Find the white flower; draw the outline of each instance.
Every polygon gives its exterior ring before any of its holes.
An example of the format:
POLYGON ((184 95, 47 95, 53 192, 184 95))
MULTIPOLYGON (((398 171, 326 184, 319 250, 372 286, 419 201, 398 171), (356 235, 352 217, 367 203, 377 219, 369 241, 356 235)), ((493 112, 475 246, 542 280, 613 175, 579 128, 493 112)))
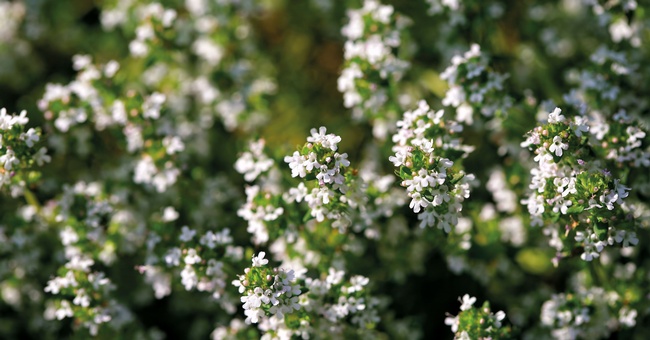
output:
POLYGON ((175 247, 171 249, 170 249, 164 257, 164 262, 169 266, 177 266, 180 264, 180 260, 181 256, 182 253, 180 248, 175 247))
POLYGON ((453 317, 451 316, 447 316, 444 321, 446 325, 450 326, 453 333, 455 333, 458 331, 459 321, 458 316, 453 317))
POLYGON ((260 267, 265 265, 269 263, 268 259, 265 259, 265 252, 261 251, 257 256, 253 256, 252 261, 252 266, 255 267, 260 267))
POLYGON ((147 98, 145 100, 142 106, 143 112, 143 118, 149 118, 155 120, 160 117, 160 111, 162 107, 166 100, 166 96, 162 93, 154 92, 147 98))
POLYGON ((184 259, 184 261, 187 265, 191 265, 199 263, 201 261, 201 257, 197 254, 196 249, 192 248, 190 248, 187 252, 187 254, 184 259))
POLYGON ((191 229, 187 226, 183 226, 181 230, 181 234, 179 237, 179 239, 183 242, 187 242, 191 240, 195 235, 196 234, 196 230, 191 229))
POLYGON ((72 317, 73 315, 73 311, 70 304, 67 300, 62 300, 60 303, 60 307, 56 310, 55 314, 57 319, 61 320, 67 317, 72 317))
POLYGON ((630 328, 635 326, 636 324, 637 311, 634 309, 630 309, 627 307, 622 307, 619 313, 619 322, 623 325, 630 328))
POLYGON ((495 318, 496 320, 495 325, 496 327, 500 327, 501 325, 501 321, 503 321, 505 319, 506 315, 504 311, 497 311, 499 312, 495 313, 495 318))
POLYGON ((21 139, 23 139, 28 147, 33 147, 35 143, 39 141, 40 137, 34 128, 30 128, 26 133, 21 134, 21 139))
POLYGON ((195 271, 192 267, 191 265, 186 265, 180 274, 181 274, 181 282, 184 286, 185 289, 189 291, 190 290, 197 285, 198 281, 198 278, 195 271))
POLYGON ((59 236, 60 234, 61 241, 64 246, 67 246, 74 243, 78 241, 79 239, 77 234, 72 227, 68 226, 67 226, 60 232, 59 236))
POLYGON ((574 124, 572 124, 572 128, 576 136, 581 137, 582 137, 583 133, 589 132, 588 118, 580 116, 576 116, 575 118, 574 116, 574 124))
POLYGON ((348 24, 341 29, 341 34, 350 40, 355 40, 359 39, 363 36, 364 28, 364 23, 363 18, 360 11, 348 11, 348 16, 350 20, 348 24))
POLYGON ((162 218, 163 222, 172 222, 179 218, 179 213, 171 206, 169 206, 164 209, 162 218))
POLYGON ((90 304, 90 299, 83 288, 78 290, 76 294, 77 294, 73 300, 73 304, 83 307, 88 307, 90 304))
POLYGON ((210 66, 215 66, 219 64, 224 55, 224 48, 217 44, 211 39, 207 37, 201 37, 195 41, 192 47, 193 52, 207 62, 210 66))
POLYGON ((460 300, 462 304, 460 308, 462 310, 460 311, 465 311, 471 308, 476 301, 476 297, 472 297, 467 294, 465 294, 462 298, 462 300, 458 299, 460 300))
POLYGON ((185 149, 185 146, 181 139, 177 136, 168 136, 164 137, 162 142, 164 147, 166 148, 166 153, 170 155, 181 152, 185 149))
POLYGON ((307 141, 311 143, 320 143, 323 147, 331 149, 333 151, 337 151, 337 144, 341 141, 341 137, 333 134, 326 134, 327 130, 326 127, 321 126, 317 131, 314 127, 311 130, 311 136, 307 138, 307 141))
POLYGON ((563 142, 561 137, 556 135, 553 139, 553 143, 549 148, 549 152, 554 152, 556 156, 561 157, 563 154, 563 150, 567 150, 569 146, 568 144, 564 143, 563 142))
POLYGON ((629 25, 626 18, 621 18, 613 22, 609 27, 609 32, 611 36, 613 42, 617 43, 623 40, 628 40, 633 36, 635 32, 635 28, 629 25))
POLYGON ((289 168, 291 168, 291 177, 297 177, 304 178, 307 174, 307 166, 311 165, 312 167, 309 171, 313 170, 313 163, 309 163, 305 161, 305 160, 302 156, 299 151, 294 151, 292 156, 284 156, 284 162, 289 164, 289 168))
POLYGON ((558 211, 562 213, 563 214, 567 214, 568 210, 568 208, 572 205, 572 201, 570 200, 566 200, 560 197, 558 197, 555 202, 556 203, 553 208, 553 212, 557 213, 558 211))
POLYGON ((426 208, 429 204, 429 203, 424 196, 423 198, 419 192, 415 192, 410 194, 410 195, 412 199, 409 205, 409 206, 415 213, 419 213, 421 209, 422 208, 426 208))
POLYGON ((16 156, 13 150, 8 148, 5 154, 0 156, 0 164, 4 164, 4 169, 9 171, 13 169, 14 166, 19 164, 21 162, 20 161, 16 156))
POLYGON ((565 121, 565 116, 561 115, 561 109, 556 107, 553 112, 550 113, 548 117, 548 123, 552 123, 551 124, 555 123, 559 123, 565 121))

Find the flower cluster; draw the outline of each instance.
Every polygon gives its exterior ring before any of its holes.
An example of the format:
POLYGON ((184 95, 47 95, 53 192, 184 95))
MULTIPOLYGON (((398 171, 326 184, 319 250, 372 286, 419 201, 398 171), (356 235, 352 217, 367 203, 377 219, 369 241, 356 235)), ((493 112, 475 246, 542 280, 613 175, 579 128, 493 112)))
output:
POLYGON ((454 339, 462 340, 477 339, 506 339, 510 337, 510 326, 503 327, 502 323, 507 315, 502 310, 492 314, 489 302, 485 301, 480 309, 473 306, 476 301, 476 297, 472 297, 467 294, 458 300, 461 302, 460 313, 456 316, 448 316, 445 320, 445 324, 451 327, 452 332, 455 334, 454 339))
POLYGON ((249 151, 243 152, 234 165, 236 171, 243 175, 245 180, 248 182, 252 182, 256 180, 259 175, 269 170, 274 164, 273 160, 268 157, 264 152, 265 140, 259 140, 249 142, 249 151))
POLYGON ((348 317, 352 324, 360 329, 372 329, 380 320, 376 308, 379 302, 376 298, 368 297, 365 286, 369 284, 369 279, 360 275, 352 276, 347 283, 344 279, 345 272, 343 271, 330 268, 327 275, 324 279, 313 279, 309 278, 305 280, 305 284, 308 291, 301 299, 300 303, 308 310, 314 312, 323 319, 322 327, 330 328, 348 317))
POLYGON ((628 42, 633 47, 639 48, 641 45, 640 31, 641 25, 637 20, 628 20, 634 17, 633 13, 637 10, 638 4, 636 0, 627 0, 610 2, 592 1, 584 1, 591 8, 594 15, 598 17, 598 21, 599 25, 607 28, 612 42, 619 43, 628 42))
POLYGON ((173 278, 180 278, 180 285, 187 291, 196 290, 200 292, 210 293, 212 297, 224 310, 230 314, 234 313, 235 306, 227 297, 226 286, 230 274, 225 268, 226 263, 239 263, 243 258, 243 248, 233 245, 233 236, 228 228, 217 230, 207 230, 200 234, 197 229, 186 226, 182 226, 179 233, 175 224, 179 217, 179 213, 172 207, 166 207, 152 227, 152 232, 146 241, 148 253, 146 263, 137 269, 145 276, 145 280, 152 286, 156 298, 160 299, 170 294, 172 290, 173 278), (166 235, 170 235, 172 230, 176 230, 177 235, 176 239, 162 239, 166 235))
POLYGON ((34 165, 41 166, 45 163, 51 161, 51 157, 47 153, 47 148, 37 146, 41 138, 41 132, 40 128, 32 128, 26 129, 26 126, 29 121, 26 111, 23 110, 19 115, 13 115, 7 114, 7 109, 3 108, 0 111, 0 188, 9 188, 13 197, 22 195, 25 188, 39 179, 39 173, 30 170, 34 165))
POLYGON ((316 185, 309 192, 308 187, 301 183, 298 187, 289 190, 285 200, 299 202, 304 201, 308 204, 311 216, 319 222, 329 219, 341 222, 340 228, 345 229, 349 224, 344 215, 348 207, 355 208, 359 206, 361 197, 355 195, 362 185, 360 179, 352 172, 346 170, 350 164, 347 153, 338 153, 338 147, 341 137, 334 134, 328 134, 325 126, 318 129, 311 129, 311 136, 307 138, 307 142, 299 151, 295 151, 291 156, 286 156, 284 160, 291 170, 291 176, 313 181, 316 185))
POLYGON ((286 271, 281 269, 272 269, 266 266, 269 261, 265 258, 265 252, 261 252, 252 258, 252 266, 244 270, 245 274, 239 276, 238 280, 234 280, 233 283, 239 290, 242 295, 241 299, 246 317, 246 323, 258 323, 263 317, 274 317, 281 320, 287 315, 299 310, 301 307, 298 302, 301 291, 300 286, 295 284, 295 276, 293 270, 286 271))
POLYGON ((427 13, 432 16, 441 21, 452 26, 452 28, 460 26, 470 26, 472 20, 478 16, 491 19, 480 22, 483 23, 502 17, 505 11, 503 3, 495 1, 467 0, 425 0, 429 7, 427 13))
POLYGON ((129 310, 116 300, 112 293, 115 287, 105 273, 94 266, 98 261, 107 266, 116 260, 115 248, 119 244, 120 234, 115 228, 109 228, 113 221, 115 199, 106 196, 100 183, 77 182, 74 186, 65 186, 63 195, 56 201, 44 208, 42 218, 52 221, 57 226, 66 262, 57 272, 58 276, 50 279, 43 291, 58 297, 50 302, 50 306, 45 313, 46 318, 59 320, 70 317, 75 319, 75 324, 87 328, 90 334, 94 336, 98 334, 100 328, 105 324, 117 330, 132 318, 129 310), (111 322, 116 315, 121 313, 115 322, 111 322))
POLYGON ((452 64, 441 73, 440 77, 448 83, 449 87, 442 102, 444 106, 455 108, 457 121, 472 125, 474 121, 474 112, 478 112, 483 116, 488 117, 499 116, 501 119, 512 104, 512 100, 504 92, 504 82, 507 76, 491 71, 488 65, 488 58, 482 53, 479 44, 472 44, 470 50, 461 55, 454 56, 451 60, 452 64))
MULTIPOLYGON (((79 71, 76 80, 67 85, 49 84, 39 104, 40 109, 44 111, 48 119, 53 121, 54 128, 63 133, 70 133, 77 142, 77 153, 88 154, 90 132, 86 126, 77 128, 75 126, 91 121, 96 131, 101 132, 109 128, 109 133, 121 133, 122 148, 130 154, 137 155, 133 167, 133 182, 152 186, 159 192, 163 192, 177 181, 180 171, 174 163, 175 154, 184 151, 184 144, 180 137, 168 129, 161 131, 160 127, 164 122, 157 122, 160 118, 166 99, 164 94, 156 92, 143 96, 130 89, 119 99, 109 99, 109 91, 122 90, 124 85, 119 78, 115 78, 120 66, 117 62, 112 61, 100 66, 93 65, 90 57, 77 55, 73 60, 75 69, 79 71)), ((53 145, 61 151, 65 151, 67 145, 63 142, 53 145)))
POLYGON ((587 288, 574 293, 563 293, 554 295, 541 306, 541 322, 544 327, 551 328, 552 337, 566 339, 589 338, 606 338, 616 329, 634 327, 636 322, 637 311, 624 304, 620 296, 615 292, 598 287, 587 288))
POLYGON ((425 101, 420 101, 416 110, 405 112, 402 120, 397 123, 398 130, 393 137, 395 155, 389 159, 398 170, 397 172, 411 200, 409 207, 416 213, 420 213, 418 217, 421 221, 421 227, 436 226, 449 234, 453 225, 457 224, 459 214, 462 209, 462 202, 469 197, 470 185, 474 178, 473 174, 466 174, 459 165, 459 161, 467 155, 472 149, 461 144, 458 134, 463 130, 462 126, 454 121, 443 119, 444 111, 432 111, 425 101))
POLYGON ((570 119, 561 114, 561 110, 557 108, 548 115, 547 123, 531 131, 522 146, 530 148, 534 153, 537 167, 531 170, 530 196, 521 202, 527 205, 533 227, 546 225, 547 232, 551 237, 550 243, 560 254, 567 247, 569 252, 578 247, 582 249, 581 259, 587 261, 597 258, 604 247, 616 244, 635 245, 638 241, 636 236, 634 218, 624 200, 628 197, 630 189, 611 173, 600 160, 591 156, 601 145, 592 146, 589 138, 600 133, 589 124, 586 117, 578 115, 570 119))
POLYGON ((407 18, 396 13, 391 5, 382 5, 378 0, 365 0, 362 8, 355 10, 348 10, 349 23, 341 29, 346 40, 344 51, 345 64, 338 81, 338 90, 344 94, 344 107, 353 109, 353 116, 357 119, 363 118, 372 119, 385 116, 389 103, 396 102, 395 86, 409 67, 409 63, 399 57, 400 48, 404 46, 405 30, 409 23, 407 18))

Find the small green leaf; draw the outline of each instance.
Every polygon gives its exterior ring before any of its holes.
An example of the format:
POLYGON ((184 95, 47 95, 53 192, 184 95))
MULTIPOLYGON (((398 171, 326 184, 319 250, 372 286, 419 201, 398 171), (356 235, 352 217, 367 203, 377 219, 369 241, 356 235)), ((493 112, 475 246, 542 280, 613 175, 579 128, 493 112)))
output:
POLYGON ((576 206, 572 206, 567 210, 567 214, 578 214, 585 210, 583 205, 574 205, 576 206))
POLYGON ((608 224, 604 222, 598 222, 594 224, 594 231, 600 241, 604 241, 607 238, 608 224))

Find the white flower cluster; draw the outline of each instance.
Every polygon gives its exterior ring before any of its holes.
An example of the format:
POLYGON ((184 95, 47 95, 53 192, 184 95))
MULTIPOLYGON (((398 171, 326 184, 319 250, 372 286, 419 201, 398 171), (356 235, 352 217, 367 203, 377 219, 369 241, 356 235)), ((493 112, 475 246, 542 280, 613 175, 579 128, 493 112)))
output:
POLYGON ((45 313, 46 318, 61 320, 67 317, 74 318, 77 323, 88 329, 91 335, 96 335, 103 324, 108 324, 114 328, 119 329, 121 322, 109 323, 118 310, 125 312, 120 317, 131 318, 129 310, 117 302, 111 294, 115 287, 104 272, 91 269, 97 260, 108 266, 115 260, 114 245, 108 239, 106 224, 114 212, 109 199, 104 198, 101 183, 78 182, 73 186, 64 186, 64 193, 57 203, 49 206, 44 216, 53 220, 62 226, 59 235, 67 262, 58 271, 59 275, 49 280, 44 291, 53 295, 60 295, 50 310, 45 313))
POLYGON ((416 213, 420 213, 418 217, 421 221, 421 227, 436 226, 450 233, 452 226, 457 224, 459 214, 462 209, 462 202, 469 197, 471 181, 475 178, 472 174, 466 174, 462 170, 452 171, 455 162, 443 156, 462 158, 472 149, 460 144, 460 140, 454 136, 462 131, 462 125, 452 121, 443 120, 444 111, 433 112, 425 101, 420 101, 417 109, 405 112, 402 120, 397 122, 398 130, 393 137, 395 155, 388 159, 399 169, 403 180, 401 185, 406 188, 408 194, 411 199, 409 206, 416 213))
POLYGON ((606 338, 614 331, 622 327, 627 328, 635 326, 636 322, 637 310, 625 306, 621 296, 613 291, 607 291, 599 287, 593 287, 588 289, 584 288, 574 294, 560 294, 554 295, 541 306, 541 322, 543 326, 551 328, 553 337, 558 339, 597 338, 606 338))
POLYGON ((170 187, 176 183, 177 179, 180 174, 180 170, 170 161, 166 161, 162 169, 158 168, 151 156, 145 154, 137 161, 134 169, 133 180, 134 183, 151 185, 160 193, 165 192, 170 187))
MULTIPOLYGON (((111 321, 112 317, 111 308, 102 306, 102 302, 114 288, 110 281, 103 272, 91 272, 90 267, 95 263, 90 259, 76 253, 69 258, 69 262, 65 266, 67 272, 50 280, 44 290, 45 292, 55 295, 73 296, 72 305, 68 299, 62 299, 58 301, 58 306, 52 311, 46 311, 46 318, 61 320, 68 317, 78 317, 83 314, 83 321, 82 325, 88 329, 91 335, 96 336, 100 326, 111 321)), ((117 302, 111 301, 113 304, 117 302)))
POLYGON ((305 155, 298 151, 294 151, 293 155, 284 157, 284 161, 288 164, 291 169, 291 177, 297 177, 304 178, 309 174, 316 173, 316 178, 321 186, 328 184, 333 187, 334 191, 338 189, 341 193, 345 193, 345 179, 342 174, 342 170, 350 165, 347 153, 340 154, 336 151, 342 138, 332 133, 328 134, 326 127, 322 126, 317 130, 311 128, 311 137, 307 137, 308 146, 308 150, 305 155), (319 159, 319 151, 329 152, 334 150, 334 154, 323 159, 319 159))
POLYGON ((284 160, 292 170, 292 177, 308 178, 313 176, 318 182, 318 186, 309 191, 304 185, 289 190, 288 200, 299 202, 303 200, 307 202, 311 211, 311 216, 320 222, 329 219, 336 219, 341 217, 340 212, 329 208, 335 199, 339 200, 349 206, 356 206, 354 199, 348 199, 345 195, 350 188, 343 173, 350 164, 347 153, 342 153, 337 152, 341 137, 334 134, 328 134, 325 126, 318 129, 311 129, 311 136, 307 138, 307 144, 299 151, 295 151, 292 156, 286 156, 284 160))
POLYGON ((588 94, 604 102, 615 103, 619 101, 625 94, 623 90, 625 86, 623 79, 630 77, 639 67, 628 61, 628 57, 625 53, 613 51, 602 45, 590 58, 593 66, 570 75, 569 80, 575 83, 577 89, 565 96, 568 102, 580 103, 580 109, 584 111, 588 106, 582 102, 586 94, 588 94))
POLYGON ((498 111, 505 111, 510 105, 510 99, 503 94, 496 94, 504 89, 503 84, 507 76, 493 72, 488 67, 488 59, 482 54, 479 44, 472 44, 469 50, 462 55, 455 55, 451 60, 451 64, 440 75, 441 79, 446 80, 449 87, 442 102, 443 106, 453 107, 456 111, 456 121, 473 124, 473 115, 475 110, 479 110, 484 117, 492 117, 498 111))
POLYGON ((298 303, 301 290, 299 285, 294 284, 296 279, 293 270, 274 269, 269 271, 265 266, 269 263, 265 258, 265 252, 261 252, 252 258, 252 268, 245 268, 245 275, 240 275, 238 280, 232 282, 239 290, 240 294, 244 294, 241 298, 245 312, 246 318, 245 322, 248 324, 260 322, 268 316, 275 319, 279 322, 284 319, 284 315, 290 314, 301 309, 300 303, 298 303))
POLYGON ((266 225, 269 222, 277 220, 284 212, 284 209, 263 199, 266 193, 262 191, 258 185, 254 185, 246 188, 246 201, 237 212, 237 215, 241 217, 248 222, 247 230, 252 236, 253 243, 258 244, 263 244, 269 241, 269 237, 268 229, 266 225), (262 196, 263 202, 259 201, 260 196, 262 196))
POLYGON ((352 323, 362 329, 379 322, 379 317, 375 308, 379 302, 376 298, 368 297, 364 297, 366 287, 369 283, 369 279, 363 276, 358 275, 352 276, 348 282, 344 282, 345 271, 330 268, 327 275, 323 280, 308 278, 304 281, 308 289, 308 294, 302 295, 300 303, 306 310, 315 312, 326 320, 329 321, 330 325, 335 325, 350 316, 352 323), (331 302, 333 296, 335 302, 331 302))
POLYGON ((607 2, 601 5, 601 2, 592 0, 584 0, 585 4, 591 6, 593 14, 598 17, 598 21, 601 26, 607 26, 610 37, 613 42, 618 44, 623 42, 628 41, 631 46, 639 48, 642 42, 641 37, 641 28, 642 26, 640 22, 628 19, 628 14, 634 12, 638 6, 637 0, 627 0, 607 2))
MULTIPOLYGON (((532 226, 541 226, 545 224, 545 216, 558 215, 572 216, 571 228, 583 224, 583 230, 577 230, 574 239, 583 247, 582 260, 589 261, 599 256, 604 247, 615 244, 634 245, 639 242, 635 232, 626 227, 627 210, 624 200, 628 195, 629 188, 620 183, 620 179, 612 179, 610 172, 603 168, 599 160, 588 161, 578 158, 578 151, 583 139, 588 139, 588 135, 582 135, 590 130, 584 117, 578 116, 571 120, 562 115, 560 109, 556 108, 548 117, 548 124, 539 126, 529 133, 522 147, 534 147, 536 155, 534 159, 538 166, 531 171, 530 195, 521 202, 528 206, 532 226), (591 216, 580 215, 584 212, 589 212, 591 216), (599 218, 597 214, 605 214, 599 218), (571 151, 570 156, 565 153, 571 151)), ((545 232, 553 237, 550 242, 559 253, 565 247, 556 233, 549 229, 545 232)))
POLYGON ((51 161, 51 157, 47 153, 46 147, 35 148, 35 144, 40 141, 41 134, 40 129, 30 128, 25 131, 25 126, 29 122, 26 111, 23 110, 19 115, 10 115, 5 108, 0 108, 0 188, 9 185, 13 196, 20 194, 25 185, 23 177, 14 178, 17 172, 30 167, 34 162, 39 166, 51 161))
MULTIPOLYGON (((505 312, 501 311, 492 314, 488 304, 484 304, 475 317, 475 319, 471 319, 463 318, 464 320, 463 324, 466 329, 460 329, 462 314, 475 308, 474 304, 478 298, 473 297, 466 293, 463 297, 458 299, 461 304, 461 313, 455 316, 450 315, 446 317, 444 321, 446 325, 450 326, 452 331, 455 335, 454 340, 468 340, 473 339, 468 332, 469 331, 485 333, 486 334, 474 334, 474 336, 482 339, 487 338, 491 338, 494 336, 493 332, 497 332, 502 326, 502 322, 506 316, 505 312), (479 328, 485 328, 483 330, 479 328)), ((470 315, 471 317, 475 315, 470 315)))
POLYGON ((402 30, 408 25, 408 19, 394 14, 394 8, 389 5, 382 5, 376 0, 365 0, 361 9, 348 11, 349 23, 342 28, 342 33, 347 40, 344 47, 345 66, 338 80, 338 90, 344 94, 344 107, 353 109, 354 118, 361 118, 365 113, 369 113, 371 117, 376 115, 379 110, 389 99, 390 94, 383 84, 386 80, 398 81, 409 67, 409 63, 396 57, 394 52, 402 43, 400 35, 402 30))
POLYGON ((626 166, 635 168, 650 167, 650 145, 647 133, 645 129, 626 114, 625 110, 621 110, 614 115, 613 120, 607 122, 602 115, 595 112, 591 113, 591 119, 589 123, 591 127, 592 134, 598 142, 603 143, 607 146, 605 154, 603 155, 605 159, 616 161, 621 166, 626 166))
POLYGON ((100 131, 111 125, 126 123, 126 114, 122 101, 117 101, 110 107, 105 107, 105 101, 100 92, 95 86, 95 82, 102 80, 109 80, 115 75, 119 68, 119 64, 114 60, 103 65, 97 66, 93 64, 90 56, 84 55, 74 55, 73 60, 73 67, 78 73, 75 80, 66 85, 48 83, 45 92, 38 104, 40 110, 46 113, 46 118, 54 120, 54 125, 60 132, 68 132, 72 127, 86 122, 91 114, 96 129, 100 131), (92 112, 87 112, 86 108, 90 108, 92 112))
MULTIPOLYGON (((138 15, 140 24, 135 30, 136 38, 129 43, 129 50, 132 56, 137 57, 143 57, 148 54, 150 48, 148 42, 156 38, 154 26, 156 24, 162 25, 165 29, 171 27, 177 16, 177 12, 172 9, 166 9, 159 3, 152 3, 150 4, 139 8, 138 15)), ((110 22, 109 19, 104 19, 104 24, 106 25, 110 22)), ((109 18, 110 14, 108 14, 102 18, 109 18)), ((114 23, 109 24, 114 25, 114 23)))
POLYGON ((518 203, 517 195, 511 190, 508 187, 503 169, 492 169, 488 182, 486 184, 486 188, 491 192, 498 211, 508 213, 513 213, 517 209, 518 203))
POLYGON ((176 9, 163 7, 158 3, 136 1, 118 2, 114 7, 105 9, 101 18, 103 26, 107 29, 122 28, 126 36, 136 36, 129 44, 131 55, 138 58, 153 61, 142 74, 142 81, 149 86, 163 90, 170 101, 176 104, 173 110, 180 113, 187 110, 187 96, 196 99, 196 112, 200 112, 201 124, 194 127, 193 135, 205 133, 205 129, 211 126, 215 117, 219 117, 228 131, 239 129, 250 131, 266 121, 264 106, 257 103, 259 97, 271 94, 276 90, 275 83, 270 79, 265 70, 269 66, 257 64, 261 55, 255 45, 251 44, 252 30, 246 16, 255 11, 260 5, 248 2, 189 0, 177 5, 176 9), (228 78, 235 86, 223 86, 212 80, 215 73, 220 73, 220 79, 228 78), (225 42, 235 38, 236 44, 227 47, 225 42), (174 58, 160 57, 162 55, 174 55, 174 58))
POLYGON ((233 246, 233 239, 230 233, 230 229, 223 229, 217 232, 210 230, 198 236, 196 230, 184 225, 178 238, 182 246, 173 246, 166 248, 168 244, 175 245, 179 243, 161 243, 160 235, 148 241, 148 246, 150 253, 146 265, 138 267, 139 271, 144 274, 147 282, 152 285, 156 298, 160 299, 171 293, 171 271, 180 276, 180 282, 184 289, 189 291, 195 289, 201 292, 211 293, 213 298, 219 302, 226 311, 233 311, 234 307, 230 305, 229 301, 222 299, 227 285, 228 274, 224 271, 224 261, 233 260, 241 260, 242 248, 233 246), (156 251, 155 246, 164 252, 160 257, 156 251), (175 268, 182 268, 179 275, 175 268), (221 251, 225 250, 225 254, 221 251))
MULTIPOLYGON (((125 148, 129 153, 134 154, 144 151, 135 162, 133 178, 134 183, 151 185, 159 192, 164 192, 177 181, 180 171, 171 159, 175 155, 183 151, 185 147, 183 140, 168 129, 157 131, 148 128, 146 134, 142 131, 150 124, 159 119, 167 99, 164 94, 155 91, 141 99, 141 104, 130 108, 122 99, 114 99, 109 106, 103 94, 101 83, 111 80, 119 68, 118 62, 112 61, 102 66, 95 66, 89 56, 76 55, 73 59, 73 67, 78 71, 77 78, 68 85, 48 84, 43 97, 39 102, 40 109, 46 112, 46 117, 54 118, 54 126, 61 132, 70 132, 79 140, 79 144, 86 144, 89 132, 86 127, 72 128, 89 120, 94 123, 95 130, 100 131, 113 127, 121 128, 125 139, 125 148), (165 149, 164 155, 156 156, 158 148, 165 149), (87 112, 87 106, 92 110, 87 112)), ((135 93, 130 91, 127 97, 136 97, 135 93)))
POLYGON ((235 163, 234 166, 236 171, 244 175, 244 179, 248 182, 252 182, 256 180, 259 175, 269 170, 273 166, 274 162, 263 152, 265 143, 263 139, 256 141, 251 141, 249 144, 249 151, 242 153, 235 163))

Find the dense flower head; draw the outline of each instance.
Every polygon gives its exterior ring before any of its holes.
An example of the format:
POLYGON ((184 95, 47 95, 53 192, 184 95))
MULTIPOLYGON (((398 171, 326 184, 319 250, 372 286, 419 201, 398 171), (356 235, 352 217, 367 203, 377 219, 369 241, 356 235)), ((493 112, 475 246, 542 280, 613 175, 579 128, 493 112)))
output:
POLYGON ((634 327, 636 320, 637 310, 624 306, 618 293, 598 287, 587 288, 574 293, 553 295, 550 299, 544 302, 541 308, 541 322, 544 327, 549 327, 554 337, 574 339, 584 337, 608 337, 616 327, 634 327))
POLYGON ((472 44, 469 50, 461 55, 455 55, 451 60, 451 64, 439 76, 448 83, 449 87, 442 101, 442 105, 455 109, 457 122, 473 125, 475 111, 486 117, 491 117, 498 115, 502 119, 512 104, 512 99, 503 94, 505 81, 508 76, 497 73, 490 69, 487 57, 482 53, 479 44, 472 44))
POLYGON ((21 194, 31 177, 29 170, 35 166, 41 166, 51 161, 51 157, 47 153, 47 148, 38 146, 41 139, 41 132, 40 128, 26 128, 29 119, 25 110, 21 111, 19 115, 15 115, 8 114, 6 108, 0 108, 0 169, 0 188, 7 188, 11 191, 13 196, 17 196, 21 194))
POLYGON ((397 122, 398 129, 393 138, 394 143, 393 150, 395 154, 388 159, 399 169, 399 175, 402 180, 401 185, 406 188, 408 194, 411 199, 409 206, 415 213, 420 213, 421 227, 436 226, 448 233, 456 223, 462 207, 461 203, 469 196, 470 184, 474 177, 472 174, 467 174, 454 163, 450 158, 461 160, 472 149, 462 145, 456 135, 462 131, 462 126, 453 121, 443 119, 444 111, 433 112, 425 101, 420 101, 416 110, 405 112, 402 120, 397 122))
POLYGON ((338 81, 338 90, 344 94, 344 107, 353 109, 354 118, 375 118, 384 116, 380 111, 395 100, 395 94, 385 85, 386 81, 392 82, 399 81, 410 66, 408 62, 399 58, 397 54, 398 49, 404 44, 403 38, 405 29, 409 22, 407 18, 396 13, 392 6, 380 4, 378 0, 365 0, 361 9, 347 11, 349 22, 342 28, 341 32, 346 39, 344 50, 345 64, 338 81))
MULTIPOLYGON (((550 228, 566 226, 567 232, 563 242, 555 242, 555 236, 551 241, 559 254, 567 248, 581 247, 582 251, 581 258, 586 261, 598 258, 605 247, 620 244, 627 246, 638 244, 635 228, 636 224, 628 206, 625 202, 631 188, 627 187, 606 168, 607 157, 602 160, 592 159, 594 152, 598 153, 611 147, 598 141, 603 139, 595 127, 598 122, 593 123, 582 116, 567 118, 558 107, 548 115, 547 123, 537 127, 527 135, 527 140, 521 144, 535 152, 536 168, 531 169, 530 196, 521 202, 526 204, 531 215, 531 224, 540 226, 545 224, 550 228)), ((640 137, 646 134, 630 125, 628 129, 640 137)))
POLYGON ((489 302, 486 301, 480 308, 474 307, 477 298, 466 294, 458 300, 462 303, 460 312, 457 316, 448 315, 445 320, 445 324, 451 327, 455 339, 507 338, 511 331, 509 326, 502 326, 506 316, 505 312, 501 311, 494 313, 491 310, 489 302))
POLYGON ((264 258, 266 252, 260 252, 257 256, 253 256, 252 263, 252 267, 245 269, 246 274, 240 276, 238 280, 233 281, 233 284, 239 288, 240 293, 242 293, 241 301, 247 317, 245 321, 247 324, 261 322, 262 318, 275 316, 279 319, 283 319, 285 314, 289 314, 299 310, 298 297, 301 293, 300 286, 293 284, 296 279, 292 270, 285 272, 284 270, 272 269, 266 267, 269 261, 264 258))

